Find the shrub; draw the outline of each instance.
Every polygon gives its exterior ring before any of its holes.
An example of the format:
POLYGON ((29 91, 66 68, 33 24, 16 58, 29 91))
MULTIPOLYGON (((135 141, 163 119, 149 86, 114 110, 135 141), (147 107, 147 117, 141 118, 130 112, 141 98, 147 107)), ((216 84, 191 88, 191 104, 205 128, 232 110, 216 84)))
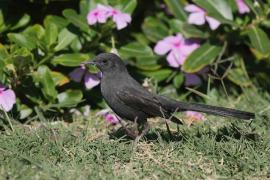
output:
POLYGON ((98 77, 97 70, 91 67, 80 67, 81 63, 90 59, 100 52, 108 52, 115 48, 121 57, 127 62, 129 70, 137 79, 141 80, 148 77, 157 82, 161 90, 170 89, 179 92, 187 86, 195 86, 203 89, 218 80, 223 85, 244 88, 256 85, 269 87, 270 41, 268 35, 270 22, 268 18, 270 2, 246 0, 194 0, 188 2, 184 0, 145 1, 129 0, 88 0, 59 2, 55 1, 22 1, 19 5, 14 1, 1 1, 0 18, 0 83, 15 91, 16 97, 16 108, 13 108, 14 113, 21 119, 32 117, 40 113, 47 116, 66 112, 72 107, 78 107, 90 102, 94 106, 105 107, 99 92, 94 86, 98 85, 98 77), (94 11, 100 12, 98 4, 111 8, 109 13, 105 19, 91 19, 90 13, 94 11), (25 7, 40 7, 40 14, 33 13, 25 7), (13 12, 13 6, 20 6, 22 12, 13 12), (79 83, 83 75, 88 89, 79 83), (69 7, 62 10, 61 7, 69 7), (131 14, 131 19, 127 16, 131 14), (72 81, 72 77, 76 82, 72 81))

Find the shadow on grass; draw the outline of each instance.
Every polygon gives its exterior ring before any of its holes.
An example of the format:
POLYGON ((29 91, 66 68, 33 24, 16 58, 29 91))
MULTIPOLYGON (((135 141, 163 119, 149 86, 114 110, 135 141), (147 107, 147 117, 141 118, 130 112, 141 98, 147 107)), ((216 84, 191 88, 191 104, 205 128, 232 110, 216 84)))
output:
POLYGON ((217 142, 224 141, 228 141, 231 139, 239 140, 241 139, 249 141, 259 141, 260 139, 260 135, 257 133, 253 131, 248 131, 247 129, 239 128, 237 125, 233 124, 230 126, 225 126, 219 129, 218 130, 216 133, 216 138, 215 138, 217 142))
MULTIPOLYGON (((167 142, 184 142, 191 138, 201 138, 204 136, 206 136, 211 139, 215 139, 216 142, 227 141, 231 141, 232 139, 236 140, 255 141, 259 141, 261 137, 260 136, 256 131, 255 129, 248 129, 244 127, 239 126, 236 124, 231 124, 219 128, 219 129, 215 130, 210 127, 207 130, 200 127, 188 128, 182 127, 180 131, 176 132, 172 132, 172 134, 168 133, 166 130, 162 129, 155 128, 148 132, 143 138, 146 141, 159 141, 161 140, 167 142)), ((124 128, 120 127, 120 128, 113 132, 110 132, 109 135, 110 139, 117 139, 123 142, 124 141, 125 142, 135 140, 127 135, 126 132, 124 128)))
MULTIPOLYGON (((162 140, 168 142, 173 142, 182 141, 183 139, 182 135, 180 133, 176 133, 170 134, 162 129, 153 129, 155 130, 151 130, 141 139, 144 139, 146 141, 157 141, 162 140)), ((121 127, 120 128, 113 132, 110 132, 109 135, 110 139, 117 139, 124 142, 134 140, 133 138, 129 137, 126 133, 125 129, 121 127)))

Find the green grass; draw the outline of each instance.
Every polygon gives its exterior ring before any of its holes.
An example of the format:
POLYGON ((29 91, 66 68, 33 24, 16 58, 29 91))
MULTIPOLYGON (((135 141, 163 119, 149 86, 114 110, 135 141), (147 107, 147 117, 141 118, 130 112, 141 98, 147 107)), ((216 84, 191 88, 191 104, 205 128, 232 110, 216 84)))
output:
POLYGON ((164 120, 158 119, 151 120, 152 128, 149 134, 137 144, 122 135, 121 129, 117 131, 117 127, 108 127, 104 121, 93 116, 89 121, 76 121, 72 123, 58 122, 36 122, 29 125, 14 125, 14 131, 2 131, 0 137, 0 176, 4 179, 143 179, 160 179, 164 178, 187 179, 221 179, 226 178, 243 179, 266 179, 270 177, 270 95, 247 92, 237 98, 211 98, 209 103, 258 112, 257 117, 252 123, 240 121, 235 119, 207 116, 207 121, 190 127, 186 126, 181 126, 178 132, 175 125, 170 124, 174 137, 170 138, 164 126, 164 120))

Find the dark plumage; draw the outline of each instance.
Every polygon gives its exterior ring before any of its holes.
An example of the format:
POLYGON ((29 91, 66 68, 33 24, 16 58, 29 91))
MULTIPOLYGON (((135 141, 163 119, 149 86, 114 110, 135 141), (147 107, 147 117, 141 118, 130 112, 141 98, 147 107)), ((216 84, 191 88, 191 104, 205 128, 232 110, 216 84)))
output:
POLYGON ((124 63, 117 55, 110 53, 102 53, 95 57, 93 61, 90 62, 90 64, 94 64, 100 69, 102 73, 101 86, 101 91, 104 98, 107 103, 111 108, 119 117, 132 121, 136 120, 138 124, 143 124, 147 122, 147 118, 154 117, 160 117, 169 119, 175 123, 182 124, 180 120, 173 116, 173 113, 177 111, 184 111, 189 110, 207 113, 220 116, 233 117, 241 119, 248 120, 252 119, 256 116, 253 113, 226 108, 207 105, 191 103, 180 102, 166 97, 157 95, 152 93, 148 91, 143 87, 134 79, 130 76, 126 68, 124 63))

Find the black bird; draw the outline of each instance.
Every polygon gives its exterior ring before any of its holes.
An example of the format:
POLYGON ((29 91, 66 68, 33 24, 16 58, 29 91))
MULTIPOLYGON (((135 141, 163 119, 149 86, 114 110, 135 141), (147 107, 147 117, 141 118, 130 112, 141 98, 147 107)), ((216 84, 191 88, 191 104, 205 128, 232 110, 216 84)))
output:
POLYGON ((96 65, 102 73, 101 84, 101 92, 105 100, 110 107, 120 118, 135 121, 145 129, 141 132, 142 136, 146 133, 149 127, 147 122, 147 118, 154 117, 160 117, 168 119, 178 124, 183 124, 180 120, 172 115, 177 111, 184 111, 189 110, 227 117, 233 117, 246 120, 252 120, 256 115, 253 113, 226 108, 194 103, 187 103, 178 101, 149 92, 143 87, 133 78, 129 74, 123 61, 116 54, 108 53, 101 53, 88 63, 96 65))

